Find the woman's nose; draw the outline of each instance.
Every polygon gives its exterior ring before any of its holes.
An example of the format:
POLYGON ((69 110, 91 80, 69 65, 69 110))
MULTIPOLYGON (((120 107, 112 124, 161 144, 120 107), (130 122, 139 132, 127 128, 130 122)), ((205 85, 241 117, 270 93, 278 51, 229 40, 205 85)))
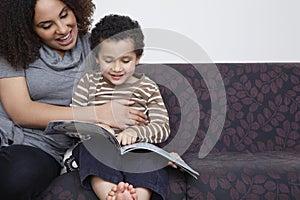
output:
POLYGON ((66 24, 62 23, 58 23, 56 33, 59 34, 66 34, 68 31, 68 26, 66 24))

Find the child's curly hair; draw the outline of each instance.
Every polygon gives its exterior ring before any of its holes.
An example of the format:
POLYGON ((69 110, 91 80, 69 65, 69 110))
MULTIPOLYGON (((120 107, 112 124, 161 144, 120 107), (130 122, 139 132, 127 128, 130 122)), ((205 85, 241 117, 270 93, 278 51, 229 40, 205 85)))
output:
MULTIPOLYGON (((42 44, 42 42, 36 34, 33 29, 33 22, 35 11, 34 11, 37 0, 0 0, 0 19, 1 23, 0 30, 0 56, 7 60, 14 68, 25 68, 31 63, 40 57, 39 50, 42 44)), ((73 11, 76 17, 78 27, 79 35, 83 35, 87 33, 92 23, 92 17, 94 13, 95 6, 91 0, 60 0, 63 2, 73 11)))
POLYGON ((91 48, 95 54, 98 54, 100 46, 99 47, 99 43, 107 39, 121 40, 129 38, 132 39, 135 45, 135 52, 138 57, 142 56, 144 48, 144 36, 141 27, 137 21, 132 19, 128 16, 124 16, 115 14, 110 14, 103 17, 95 26, 92 30, 90 40, 91 48))

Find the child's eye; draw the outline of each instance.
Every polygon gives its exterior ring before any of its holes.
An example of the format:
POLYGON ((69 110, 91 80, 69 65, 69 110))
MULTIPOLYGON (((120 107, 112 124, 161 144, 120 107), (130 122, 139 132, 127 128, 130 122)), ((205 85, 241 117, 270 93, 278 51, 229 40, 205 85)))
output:
POLYGON ((125 56, 122 60, 123 64, 124 62, 125 64, 130 62, 132 60, 130 58, 126 57, 125 56))
POLYGON ((106 63, 111 63, 113 61, 111 59, 107 60, 109 59, 105 60, 106 63))
POLYGON ((123 64, 124 62, 125 64, 130 62, 130 60, 123 60, 123 64))

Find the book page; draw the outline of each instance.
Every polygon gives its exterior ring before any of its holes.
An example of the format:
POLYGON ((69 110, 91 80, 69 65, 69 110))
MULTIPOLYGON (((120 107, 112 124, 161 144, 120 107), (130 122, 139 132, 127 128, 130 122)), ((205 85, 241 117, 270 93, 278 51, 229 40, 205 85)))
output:
POLYGON ((128 145, 121 147, 121 154, 124 154, 133 150, 139 149, 143 149, 151 151, 156 153, 164 157, 170 161, 174 163, 181 168, 186 171, 195 178, 197 179, 197 175, 199 175, 199 173, 193 169, 183 160, 181 158, 174 155, 166 151, 161 148, 149 143, 141 142, 143 143, 137 143, 130 145, 128 145))

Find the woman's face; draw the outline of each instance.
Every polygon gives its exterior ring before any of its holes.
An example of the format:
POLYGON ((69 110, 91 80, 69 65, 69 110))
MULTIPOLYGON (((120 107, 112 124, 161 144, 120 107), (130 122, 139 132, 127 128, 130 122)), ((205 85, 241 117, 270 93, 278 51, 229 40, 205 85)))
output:
POLYGON ((77 40, 78 32, 77 22, 74 14, 72 10, 65 4, 59 0, 37 0, 35 8, 35 13, 33 22, 34 30, 44 43, 55 50, 59 55, 63 56, 65 51, 72 49, 75 45, 77 40))

